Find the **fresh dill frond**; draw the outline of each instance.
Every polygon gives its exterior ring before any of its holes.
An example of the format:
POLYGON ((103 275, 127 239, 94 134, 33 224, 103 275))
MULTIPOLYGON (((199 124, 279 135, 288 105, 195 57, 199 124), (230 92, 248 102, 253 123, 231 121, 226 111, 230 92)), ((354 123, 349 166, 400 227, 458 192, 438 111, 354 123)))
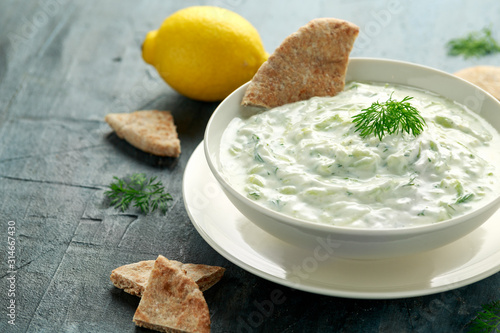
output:
POLYGON ((144 173, 136 173, 128 177, 123 178, 113 177, 115 181, 108 186, 109 190, 103 193, 111 200, 110 205, 124 212, 133 202, 133 206, 139 208, 141 212, 146 214, 159 209, 165 214, 168 209, 168 202, 172 200, 171 194, 164 192, 165 189, 161 181, 156 181, 156 177, 152 177, 148 179, 144 173))
POLYGON ((485 332, 489 333, 493 333, 500 332, 500 301, 494 301, 489 303, 482 306, 482 310, 476 315, 476 317, 467 324, 468 328, 467 332, 474 333, 485 332))
POLYGON ((352 117, 355 124, 355 132, 359 132, 360 136, 363 138, 373 134, 381 140, 386 134, 396 134, 400 132, 405 132, 417 136, 422 132, 426 123, 416 108, 412 106, 409 101, 414 97, 405 96, 401 101, 393 100, 391 94, 388 100, 382 103, 378 102, 374 102, 370 107, 361 110, 361 112, 352 117))
POLYGON ((470 32, 466 37, 453 39, 447 43, 448 50, 448 54, 452 56, 457 56, 461 55, 465 58, 477 57, 477 58, 495 53, 500 52, 500 44, 493 38, 491 29, 487 28, 484 28, 480 31, 470 32))

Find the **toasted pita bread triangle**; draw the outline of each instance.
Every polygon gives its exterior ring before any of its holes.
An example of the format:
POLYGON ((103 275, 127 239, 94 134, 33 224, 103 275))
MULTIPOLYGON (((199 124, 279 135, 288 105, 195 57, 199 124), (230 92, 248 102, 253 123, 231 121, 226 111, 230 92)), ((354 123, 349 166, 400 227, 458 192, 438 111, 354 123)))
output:
MULTIPOLYGON (((110 278, 113 284, 118 288, 122 289, 127 293, 141 297, 146 287, 150 274, 156 260, 147 260, 118 267, 112 271, 110 278)), ((204 291, 208 289, 218 282, 222 277, 225 271, 224 267, 196 264, 184 264, 170 260, 172 262, 178 263, 187 276, 191 278, 198 285, 200 290, 204 291)))
POLYGON ((106 115, 105 120, 120 138, 124 139, 135 147, 145 152, 160 156, 178 157, 181 152, 180 143, 171 113, 169 111, 147 110, 128 113, 118 113, 106 115))
POLYGON ((200 264, 182 264, 181 268, 185 271, 186 275, 192 279, 197 283, 199 287, 202 292, 207 290, 218 282, 222 277, 225 271, 225 268, 217 266, 204 265, 200 264))
POLYGON ((127 293, 141 297, 146 287, 150 274, 156 260, 147 260, 121 266, 113 270, 110 276, 110 279, 115 287, 122 289, 127 293))
POLYGON ((475 66, 473 67, 465 68, 455 73, 455 75, 472 83, 478 86, 491 94, 496 98, 500 100, 500 67, 494 66, 475 66))
POLYGON ((310 98, 316 96, 334 96, 344 88, 348 58, 359 31, 357 26, 349 22, 332 18, 319 18, 311 21, 286 38, 282 43, 259 69, 251 81, 242 100, 242 105, 270 108, 310 98))
POLYGON ((210 332, 210 319, 208 306, 197 284, 182 271, 180 263, 171 261, 160 255, 155 262, 148 281, 147 287, 144 292, 138 307, 135 313, 133 321, 139 326, 164 332, 210 332))

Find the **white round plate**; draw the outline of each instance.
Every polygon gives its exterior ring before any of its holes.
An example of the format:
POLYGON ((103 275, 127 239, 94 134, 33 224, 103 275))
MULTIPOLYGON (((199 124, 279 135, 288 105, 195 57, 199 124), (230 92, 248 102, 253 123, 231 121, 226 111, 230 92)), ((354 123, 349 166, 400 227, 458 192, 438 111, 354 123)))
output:
POLYGON ((421 254, 392 259, 378 260, 351 260, 334 257, 335 248, 334 244, 319 243, 312 252, 281 241, 260 229, 246 218, 236 209, 225 195, 210 171, 206 161, 202 143, 195 150, 187 164, 183 180, 183 192, 185 207, 194 226, 207 243, 228 260, 251 273, 279 284, 299 290, 326 295, 351 298, 374 299, 387 299, 420 296, 450 290, 476 282, 500 271, 500 211, 495 214, 477 230, 463 238, 442 248, 421 254))

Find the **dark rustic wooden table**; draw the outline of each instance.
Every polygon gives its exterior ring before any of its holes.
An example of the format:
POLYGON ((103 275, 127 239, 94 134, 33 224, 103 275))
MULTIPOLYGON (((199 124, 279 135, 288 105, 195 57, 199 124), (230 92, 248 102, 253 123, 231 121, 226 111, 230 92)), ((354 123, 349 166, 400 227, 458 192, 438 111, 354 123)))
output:
POLYGON ((182 194, 182 179, 186 164, 195 148, 202 140, 205 126, 217 103, 201 103, 182 97, 164 84, 153 69, 142 61, 140 47, 146 32, 158 28, 164 18, 179 9, 192 5, 217 5, 233 10, 248 19, 261 34, 266 50, 272 52, 285 37, 313 18, 328 16, 346 19, 360 25, 362 32, 351 55, 397 59, 426 65, 450 72, 478 64, 499 64, 500 56, 466 60, 448 56, 445 46, 447 40, 490 25, 499 38, 500 4, 497 0, 467 1, 397 1, 257 1, 235 0, 193 1, 128 1, 3 0, 0 5, 0 252, 0 332, 120 332, 147 331, 134 326, 132 318, 139 300, 113 287, 109 279, 111 270, 123 264, 154 258, 159 254, 180 261, 224 266, 228 269, 222 281, 204 294, 210 309, 213 332, 461 332, 484 303, 500 299, 500 274, 495 274, 483 280, 461 288, 427 296, 388 300, 361 300, 318 295, 284 287, 256 276, 231 263, 209 246, 194 228, 185 210, 182 194), (102 118, 109 112, 128 112, 142 109, 172 110, 177 124, 183 151, 178 160, 153 157, 132 147, 114 135, 102 118), (136 171, 159 177, 175 199, 167 215, 152 214, 145 216, 131 209, 124 214, 105 205, 103 192, 114 176, 123 176, 136 171), (266 299, 277 288, 282 291, 285 300, 263 316, 256 304, 266 299), (9 236, 16 240, 9 245, 9 236))

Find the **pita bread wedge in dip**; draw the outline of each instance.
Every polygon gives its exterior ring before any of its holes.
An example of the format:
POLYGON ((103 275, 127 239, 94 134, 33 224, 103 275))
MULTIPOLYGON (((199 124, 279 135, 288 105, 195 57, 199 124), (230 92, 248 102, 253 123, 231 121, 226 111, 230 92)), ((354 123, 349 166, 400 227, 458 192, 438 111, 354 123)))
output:
POLYGON ((317 96, 333 96, 344 89, 345 77, 349 55, 359 31, 357 26, 349 22, 333 18, 319 18, 314 19, 294 33, 288 36, 274 52, 267 61, 263 63, 251 81, 242 100, 242 105, 271 108, 317 96))
POLYGON ((484 90, 488 92, 496 98, 500 100, 500 67, 494 66, 476 66, 463 69, 455 73, 455 75, 472 83, 478 86, 484 90))
POLYGON ((177 133, 172 114, 168 111, 148 110, 138 111, 130 113, 116 113, 106 115, 105 120, 120 138, 124 139, 133 146, 145 152, 160 156, 178 157, 181 152, 180 141, 177 133))
MULTIPOLYGON (((154 265, 155 260, 147 260, 118 267, 112 271, 110 278, 113 284, 118 288, 122 289, 127 293, 141 297, 147 285, 149 277, 154 265)), ((196 283, 202 292, 208 289, 218 282, 222 277, 225 271, 223 267, 198 264, 183 264, 177 261, 169 260, 173 264, 179 265, 182 271, 196 283)))
POLYGON ((133 319, 134 323, 138 326, 164 332, 210 332, 210 319, 208 306, 201 291, 196 283, 189 277, 184 272, 178 262, 173 262, 160 255, 156 260, 150 274, 147 285, 133 319))

